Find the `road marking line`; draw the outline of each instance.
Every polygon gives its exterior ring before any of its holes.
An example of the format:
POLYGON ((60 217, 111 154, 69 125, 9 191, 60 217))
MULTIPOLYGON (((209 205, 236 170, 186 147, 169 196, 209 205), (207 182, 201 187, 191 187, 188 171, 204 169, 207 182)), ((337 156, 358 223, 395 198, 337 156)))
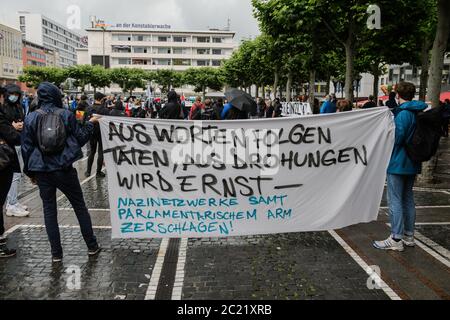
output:
MULTIPOLYGON (((430 239, 426 237, 416 230, 415 235, 416 245, 418 246, 433 257, 445 265, 450 268, 450 252, 430 239)), ((440 223, 416 223, 416 225, 430 225, 434 224, 438 225, 440 223)), ((391 228, 390 222, 385 224, 390 228, 391 228)))
POLYGON ((413 191, 428 192, 439 192, 443 193, 450 194, 450 192, 449 190, 441 189, 424 188, 419 187, 415 187, 414 186, 413 191))
MULTIPOLYGON (((442 205, 438 206, 417 206, 414 208, 419 209, 431 209, 446 208, 450 208, 450 205, 442 205)), ((380 207, 380 209, 387 210, 390 208, 388 207, 380 207)))
POLYGON ((415 236, 418 241, 417 242, 417 243, 420 247, 431 255, 439 261, 449 268, 450 268, 450 252, 446 249, 423 235, 419 232, 416 231, 415 236))
POLYGON ((156 262, 153 268, 152 274, 150 280, 147 290, 145 298, 145 300, 154 300, 156 295, 158 285, 160 278, 165 257, 169 242, 169 239, 165 238, 166 239, 162 239, 158 253, 156 262))
MULTIPOLYGON (((93 212, 109 212, 112 210, 108 209, 94 208, 88 208, 88 211, 93 212)), ((74 211, 74 209, 72 208, 58 208, 59 211, 74 211)))
POLYGON ((15 231, 21 227, 21 225, 16 225, 7 230, 4 234, 4 236, 6 236, 13 233, 15 231))
POLYGON ((416 222, 416 225, 422 226, 431 225, 450 225, 450 222, 416 222))
MULTIPOLYGON (((367 276, 372 276, 369 266, 347 243, 334 231, 328 231, 332 237, 336 240, 358 265, 369 275, 367 276)), ((383 280, 380 275, 380 284, 379 282, 380 287, 391 300, 402 300, 398 294, 383 280)))
POLYGON ((172 294, 172 300, 175 300, 180 301, 182 297, 182 292, 184 281, 185 269, 186 259, 188 240, 187 238, 182 238, 181 241, 179 251, 177 266, 174 284, 172 294))
MULTIPOLYGON (((10 234, 20 228, 35 228, 33 229, 41 228, 45 228, 45 225, 34 225, 20 224, 14 226, 4 233, 6 234, 10 234)), ((79 229, 80 227, 81 226, 62 225, 60 225, 59 228, 66 229, 79 229)), ((110 226, 94 226, 91 228, 96 229, 112 229, 112 227, 110 226)))

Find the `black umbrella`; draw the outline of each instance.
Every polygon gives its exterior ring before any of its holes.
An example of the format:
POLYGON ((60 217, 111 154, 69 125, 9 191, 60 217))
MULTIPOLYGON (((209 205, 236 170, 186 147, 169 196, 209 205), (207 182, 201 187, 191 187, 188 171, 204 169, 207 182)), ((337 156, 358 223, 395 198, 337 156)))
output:
POLYGON ((251 114, 256 114, 257 109, 257 105, 252 96, 245 92, 241 90, 233 88, 234 89, 232 89, 225 93, 226 98, 231 105, 242 111, 244 111, 251 114))

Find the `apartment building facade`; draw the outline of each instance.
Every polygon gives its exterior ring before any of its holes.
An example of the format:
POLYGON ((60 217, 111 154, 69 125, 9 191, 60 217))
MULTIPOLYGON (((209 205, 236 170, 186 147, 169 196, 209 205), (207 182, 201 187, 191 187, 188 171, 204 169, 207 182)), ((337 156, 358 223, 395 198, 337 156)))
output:
POLYGON ((19 12, 18 15, 20 29, 22 34, 23 40, 42 46, 57 53, 58 59, 55 66, 66 67, 74 65, 77 63, 77 49, 85 47, 85 45, 82 40, 82 36, 62 25, 40 14, 25 12, 19 12))
POLYGON ((170 69, 177 71, 183 71, 191 67, 219 67, 223 61, 229 58, 237 46, 234 40, 235 32, 216 30, 194 31, 151 30, 107 29, 92 28, 87 30, 88 36, 88 49, 78 49, 78 64, 102 65, 108 68, 133 67, 147 70, 170 69))
POLYGON ((18 78, 22 73, 23 69, 22 52, 22 40, 20 31, 5 25, 0 24, 0 85, 4 85, 8 83, 13 83, 17 82, 18 78))

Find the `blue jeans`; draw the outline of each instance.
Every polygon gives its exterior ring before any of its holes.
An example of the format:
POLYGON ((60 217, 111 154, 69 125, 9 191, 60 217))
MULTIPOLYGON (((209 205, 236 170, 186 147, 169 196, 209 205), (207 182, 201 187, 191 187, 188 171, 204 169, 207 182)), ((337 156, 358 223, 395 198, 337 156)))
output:
POLYGON ((56 193, 58 188, 68 198, 74 210, 80 226, 83 237, 89 249, 95 249, 97 245, 97 241, 93 231, 91 219, 85 203, 77 172, 73 167, 69 169, 46 173, 37 173, 35 175, 43 203, 45 225, 48 236, 50 242, 51 250, 53 256, 62 256, 63 252, 61 242, 57 214, 57 202, 56 193))
POLYGON ((401 175, 387 174, 387 195, 388 199, 392 234, 395 239, 402 239, 405 235, 410 236, 414 235, 416 216, 413 188, 416 176, 406 175, 401 175))
MULTIPOLYGON (((18 202, 18 190, 22 177, 22 173, 19 173, 15 172, 13 176, 13 180, 7 197, 7 205, 11 206, 15 206, 18 202)), ((21 149, 20 147, 16 147, 16 151, 19 159, 20 165, 22 168, 23 166, 22 156, 21 153, 21 149)))

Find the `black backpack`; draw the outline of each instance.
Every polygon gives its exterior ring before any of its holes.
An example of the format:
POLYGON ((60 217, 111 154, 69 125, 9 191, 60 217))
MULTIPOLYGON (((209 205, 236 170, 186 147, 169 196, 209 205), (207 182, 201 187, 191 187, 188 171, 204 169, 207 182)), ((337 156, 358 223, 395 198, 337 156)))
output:
POLYGON ((429 161, 437 152, 442 134, 442 117, 443 111, 442 107, 438 107, 425 112, 420 112, 416 114, 416 128, 411 140, 405 145, 405 147, 408 157, 415 162, 418 163, 429 161))
POLYGON ((39 148, 43 154, 47 156, 54 155, 60 153, 64 150, 66 143, 66 137, 67 137, 65 124, 61 116, 65 110, 63 109, 57 109, 56 111, 47 113, 41 109, 36 111, 41 115, 38 119, 37 132, 37 139, 39 148))

